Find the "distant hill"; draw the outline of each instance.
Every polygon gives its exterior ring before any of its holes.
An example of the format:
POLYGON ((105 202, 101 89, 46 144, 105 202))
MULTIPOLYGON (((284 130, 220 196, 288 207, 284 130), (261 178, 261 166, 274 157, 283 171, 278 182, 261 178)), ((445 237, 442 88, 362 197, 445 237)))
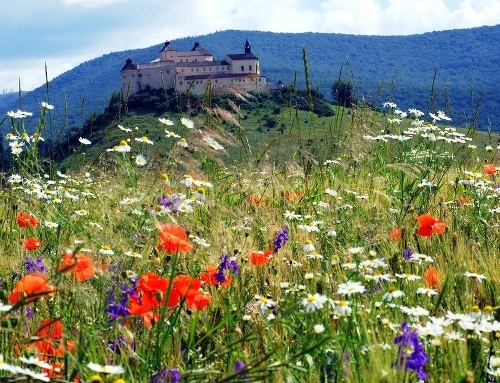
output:
MULTIPOLYGON (((281 81, 286 84, 296 81, 299 88, 305 88, 303 53, 305 47, 311 86, 322 92, 331 101, 330 88, 339 75, 342 66, 342 77, 350 81, 354 86, 359 98, 363 98, 377 105, 389 100, 396 102, 401 109, 416 108, 426 111, 435 109, 444 110, 452 116, 454 124, 464 126, 472 122, 476 105, 480 97, 479 128, 485 130, 490 122, 493 131, 500 131, 498 120, 500 113, 500 93, 498 89, 500 53, 500 25, 495 26, 445 31, 406 36, 367 36, 319 33, 281 33, 228 30, 201 36, 188 37, 171 41, 172 45, 180 50, 190 49, 195 41, 213 53, 216 59, 221 59, 228 53, 242 52, 246 38, 251 43, 253 53, 259 56, 262 72, 272 84, 281 81), (436 68, 437 74, 432 98, 431 89, 436 68)), ((155 59, 164 42, 160 40, 158 45, 146 48, 110 53, 83 63, 49 82, 49 103, 56 105, 52 115, 52 127, 58 131, 67 126, 81 126, 92 112, 100 113, 108 103, 112 93, 120 91, 120 70, 128 57, 135 63, 144 63, 155 59)), ((36 118, 39 102, 47 98, 45 85, 23 95, 23 110, 32 111, 36 118)), ((4 117, 7 110, 18 109, 17 98, 4 95, 0 98, 0 112, 4 117)))

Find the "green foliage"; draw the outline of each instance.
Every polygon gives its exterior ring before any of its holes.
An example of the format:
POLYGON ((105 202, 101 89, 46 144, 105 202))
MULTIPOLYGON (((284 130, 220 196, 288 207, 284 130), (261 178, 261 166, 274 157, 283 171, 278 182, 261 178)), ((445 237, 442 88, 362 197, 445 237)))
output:
POLYGON ((334 103, 341 106, 347 107, 351 107, 351 105, 356 103, 357 101, 354 95, 354 91, 351 83, 347 80, 336 80, 332 86, 331 92, 333 97, 334 103))

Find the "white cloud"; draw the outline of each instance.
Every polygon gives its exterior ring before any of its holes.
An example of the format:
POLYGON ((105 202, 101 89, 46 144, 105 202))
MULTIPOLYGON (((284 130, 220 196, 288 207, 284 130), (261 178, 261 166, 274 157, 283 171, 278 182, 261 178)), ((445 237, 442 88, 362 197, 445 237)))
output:
POLYGON ((127 0, 60 0, 61 3, 67 6, 80 6, 86 8, 98 8, 108 6, 113 4, 123 2, 127 0))

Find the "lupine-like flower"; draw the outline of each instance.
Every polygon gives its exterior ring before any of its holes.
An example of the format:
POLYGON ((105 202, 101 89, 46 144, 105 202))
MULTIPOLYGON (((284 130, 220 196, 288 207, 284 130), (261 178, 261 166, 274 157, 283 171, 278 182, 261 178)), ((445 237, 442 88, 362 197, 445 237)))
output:
POLYGON ((407 370, 415 371, 418 378, 421 379, 427 379, 428 376, 424 369, 429 357, 424 350, 425 345, 419 342, 417 331, 411 331, 406 320, 402 325, 402 334, 394 338, 394 343, 399 345, 398 348, 398 358, 393 367, 398 368, 404 367, 407 370))
POLYGON ((37 259, 33 259, 29 256, 25 256, 26 269, 26 273, 36 273, 34 272, 42 273, 46 273, 46 267, 44 263, 43 258, 39 257, 35 258, 37 259))
POLYGON ((281 248, 282 248, 289 238, 288 233, 288 229, 285 227, 283 225, 276 235, 274 242, 273 240, 274 247, 274 251, 275 253, 281 248))

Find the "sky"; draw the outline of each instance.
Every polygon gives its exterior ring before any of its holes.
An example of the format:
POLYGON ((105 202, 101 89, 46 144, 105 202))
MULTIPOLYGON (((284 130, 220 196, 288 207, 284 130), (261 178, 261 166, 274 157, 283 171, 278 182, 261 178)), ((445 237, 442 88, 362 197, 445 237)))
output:
POLYGON ((436 31, 500 24, 500 0, 269 0, 191 0, 191 6, 186 6, 187 1, 168 0, 2 0, 3 9, 9 9, 0 19, 0 94, 18 90, 20 81, 22 90, 29 91, 45 83, 45 66, 49 80, 77 66, 83 62, 109 53, 131 49, 144 48, 179 38, 198 36, 228 29, 280 32, 315 32, 366 35, 408 35, 436 31))

